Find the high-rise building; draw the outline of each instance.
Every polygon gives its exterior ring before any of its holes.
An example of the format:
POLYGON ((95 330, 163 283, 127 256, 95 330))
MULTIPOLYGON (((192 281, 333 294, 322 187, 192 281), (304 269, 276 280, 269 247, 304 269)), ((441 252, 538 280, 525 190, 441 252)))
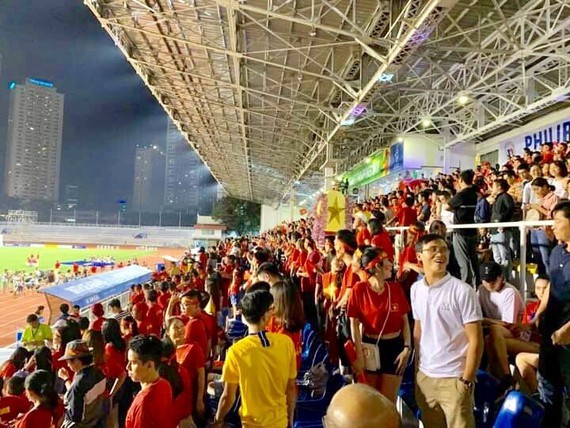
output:
POLYGON ((61 157, 64 99, 64 95, 57 92, 57 88, 50 82, 29 77, 24 84, 10 83, 10 106, 8 122, 7 149, 6 156, 4 189, 6 194, 11 197, 35 200, 57 201, 59 194, 60 164, 61 157))
POLYGON ((171 120, 168 120, 167 131, 164 209, 172 211, 181 211, 206 215, 211 214, 216 195, 217 187, 215 181, 206 167, 171 120))
POLYGON ((131 208, 136 211, 145 212, 157 212, 161 210, 162 206, 164 186, 164 154, 158 145, 147 147, 137 147, 135 159, 134 182, 133 196, 131 208))

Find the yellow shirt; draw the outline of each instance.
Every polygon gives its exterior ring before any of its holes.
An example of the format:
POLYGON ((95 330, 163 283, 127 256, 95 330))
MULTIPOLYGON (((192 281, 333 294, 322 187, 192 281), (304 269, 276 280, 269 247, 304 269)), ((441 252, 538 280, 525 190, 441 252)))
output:
POLYGON ((48 325, 40 323, 37 329, 32 328, 29 324, 24 330, 21 341, 25 347, 29 350, 33 350, 34 348, 44 346, 44 341, 46 340, 50 341, 53 339, 52 330, 48 325))
POLYGON ((239 341, 230 347, 223 367, 222 378, 224 382, 239 384, 241 399, 240 417, 244 428, 254 427, 285 428, 288 422, 286 393, 288 381, 296 378, 297 372, 295 352, 292 340, 287 335, 265 332, 251 335, 239 341))

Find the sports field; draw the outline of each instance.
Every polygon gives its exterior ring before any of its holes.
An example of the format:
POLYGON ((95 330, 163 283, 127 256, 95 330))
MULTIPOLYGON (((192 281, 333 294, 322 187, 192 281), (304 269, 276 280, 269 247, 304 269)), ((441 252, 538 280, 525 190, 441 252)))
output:
POLYGON ((56 261, 65 262, 70 262, 84 260, 88 260, 92 257, 100 258, 107 257, 114 257, 116 262, 130 260, 157 253, 132 249, 77 249, 57 248, 43 247, 45 248, 21 247, 0 247, 0 271, 7 269, 10 271, 29 271, 35 268, 27 266, 27 258, 33 254, 35 256, 39 255, 39 268, 43 270, 52 269, 56 261))

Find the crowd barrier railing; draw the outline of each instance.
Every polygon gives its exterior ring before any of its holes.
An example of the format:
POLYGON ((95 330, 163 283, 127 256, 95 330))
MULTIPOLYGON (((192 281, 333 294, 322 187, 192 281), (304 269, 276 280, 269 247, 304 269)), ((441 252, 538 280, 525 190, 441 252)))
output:
MULTIPOLYGON (((529 286, 527 279, 527 233, 536 228, 551 226, 554 224, 554 220, 542 220, 538 221, 522 221, 498 223, 499 222, 489 223, 478 223, 455 225, 447 225, 447 229, 451 232, 455 230, 468 229, 480 229, 484 228, 490 231, 494 229, 503 229, 514 228, 518 229, 520 233, 519 240, 519 270, 520 274, 519 279, 519 286, 525 300, 530 297, 529 286)), ((399 231, 408 230, 410 227, 386 227, 386 231, 399 231)), ((429 230, 429 223, 425 228, 429 230)))

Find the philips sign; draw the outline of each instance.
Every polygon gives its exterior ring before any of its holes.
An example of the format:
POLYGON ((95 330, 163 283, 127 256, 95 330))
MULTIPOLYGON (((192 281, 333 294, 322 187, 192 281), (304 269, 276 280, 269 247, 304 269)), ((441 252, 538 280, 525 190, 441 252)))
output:
MULTIPOLYGON (((532 151, 539 151, 542 144, 546 143, 561 142, 570 142, 570 120, 567 115, 559 115, 562 119, 548 121, 548 118, 539 119, 526 125, 517 132, 513 131, 509 132, 505 138, 498 137, 494 145, 490 140, 491 145, 485 148, 488 150, 498 147, 495 144, 499 144, 499 163, 503 163, 507 161, 509 157, 509 153, 522 154, 524 149, 528 149, 532 151)), ((481 152, 486 154, 486 151, 481 152)))
POLYGON ((570 142, 570 119, 561 123, 556 124, 533 133, 524 135, 524 147, 534 151, 535 150, 539 150, 541 145, 544 143, 561 142, 570 142))

